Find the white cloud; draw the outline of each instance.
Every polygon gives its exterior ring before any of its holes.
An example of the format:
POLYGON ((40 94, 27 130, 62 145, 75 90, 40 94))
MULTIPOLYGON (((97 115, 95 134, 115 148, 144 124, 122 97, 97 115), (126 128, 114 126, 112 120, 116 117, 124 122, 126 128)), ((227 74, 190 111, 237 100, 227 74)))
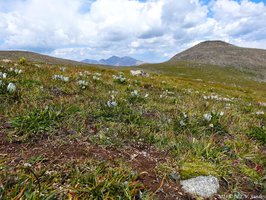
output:
POLYGON ((266 18, 266 6, 262 3, 256 3, 246 0, 239 1, 227 0, 214 0, 207 5, 198 0, 149 0, 142 2, 135 0, 32 0, 12 0, 0 1, 0 49, 14 49, 37 50, 61 57, 65 57, 79 60, 85 58, 98 59, 116 54, 121 56, 128 55, 136 56, 140 59, 146 59, 150 61, 161 61, 190 46, 199 41, 210 39, 219 39, 246 46, 266 48, 265 22, 266 18))

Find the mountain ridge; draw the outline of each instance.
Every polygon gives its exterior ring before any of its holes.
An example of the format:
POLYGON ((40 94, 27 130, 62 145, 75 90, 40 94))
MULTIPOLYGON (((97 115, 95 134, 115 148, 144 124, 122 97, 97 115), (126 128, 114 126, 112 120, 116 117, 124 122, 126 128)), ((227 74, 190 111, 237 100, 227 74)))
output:
POLYGON ((223 41, 217 40, 212 41, 205 41, 198 44, 182 52, 175 55, 168 61, 165 63, 172 65, 177 65, 181 62, 188 62, 195 66, 198 65, 212 65, 219 68, 230 67, 243 72, 250 73, 257 77, 259 77, 256 79, 265 82, 266 80, 266 50, 262 49, 250 48, 240 47, 223 41))
POLYGON ((83 62, 91 64, 105 65, 116 66, 137 66, 143 64, 144 62, 128 56, 120 57, 116 56, 112 56, 106 59, 95 60, 89 59, 82 60, 81 62, 83 62))
POLYGON ((200 63, 205 64, 210 64, 222 66, 227 66, 238 67, 249 68, 250 66, 255 67, 266 67, 266 50, 262 49, 250 48, 240 47, 223 41, 217 40, 212 41, 205 41, 198 44, 182 52, 177 54, 171 58, 168 62, 183 61, 188 61, 200 63))
POLYGON ((0 60, 5 59, 9 59, 15 61, 13 60, 18 60, 22 57, 23 57, 27 60, 34 62, 50 64, 67 65, 86 65, 88 64, 84 63, 68 59, 59 58, 42 54, 28 51, 21 51, 15 50, 11 50, 9 51, 0 51, 0 60))

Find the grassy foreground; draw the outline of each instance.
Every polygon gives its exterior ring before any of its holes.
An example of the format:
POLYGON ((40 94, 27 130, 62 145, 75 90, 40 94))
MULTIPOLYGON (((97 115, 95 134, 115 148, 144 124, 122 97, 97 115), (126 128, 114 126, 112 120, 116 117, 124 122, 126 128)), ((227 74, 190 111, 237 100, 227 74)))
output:
POLYGON ((256 83, 258 87, 243 85, 238 87, 205 81, 158 74, 152 74, 148 77, 132 77, 128 70, 111 70, 86 67, 61 66, 29 63, 23 59, 16 63, 0 63, 0 72, 8 74, 6 78, 0 77, 0 148, 0 199, 164 199, 189 198, 180 188, 179 181, 201 175, 213 175, 219 178, 221 187, 217 199, 236 199, 242 196, 251 196, 266 195, 265 177, 266 157, 266 141, 265 116, 266 108, 265 85, 256 83), (7 87, 10 83, 16 85, 13 90, 7 87))

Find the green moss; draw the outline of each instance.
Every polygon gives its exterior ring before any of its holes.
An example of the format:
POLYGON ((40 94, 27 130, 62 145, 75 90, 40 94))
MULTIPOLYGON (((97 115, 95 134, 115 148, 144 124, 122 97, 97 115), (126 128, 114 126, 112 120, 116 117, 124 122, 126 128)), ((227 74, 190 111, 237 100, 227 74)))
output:
POLYGON ((209 175, 218 176, 218 174, 215 169, 215 166, 210 163, 204 162, 197 160, 192 161, 194 162, 185 162, 185 163, 181 165, 180 170, 180 174, 182 179, 187 179, 195 177, 202 175, 204 176, 209 175))
POLYGON ((260 176, 255 169, 252 169, 246 166, 247 165, 242 165, 241 167, 240 165, 240 170, 244 175, 249 177, 254 181, 258 181, 260 178, 260 176))

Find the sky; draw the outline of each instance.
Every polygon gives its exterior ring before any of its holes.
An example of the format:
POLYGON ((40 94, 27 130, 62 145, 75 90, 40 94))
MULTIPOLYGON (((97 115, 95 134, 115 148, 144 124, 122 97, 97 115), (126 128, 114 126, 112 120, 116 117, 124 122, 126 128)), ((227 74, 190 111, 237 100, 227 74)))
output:
POLYGON ((239 46, 266 49, 266 0, 0 0, 0 50, 24 50, 37 52, 58 57, 76 60, 108 58, 113 55, 120 56, 130 56, 146 62, 159 62, 166 61, 177 53, 205 40, 222 40, 239 46))

